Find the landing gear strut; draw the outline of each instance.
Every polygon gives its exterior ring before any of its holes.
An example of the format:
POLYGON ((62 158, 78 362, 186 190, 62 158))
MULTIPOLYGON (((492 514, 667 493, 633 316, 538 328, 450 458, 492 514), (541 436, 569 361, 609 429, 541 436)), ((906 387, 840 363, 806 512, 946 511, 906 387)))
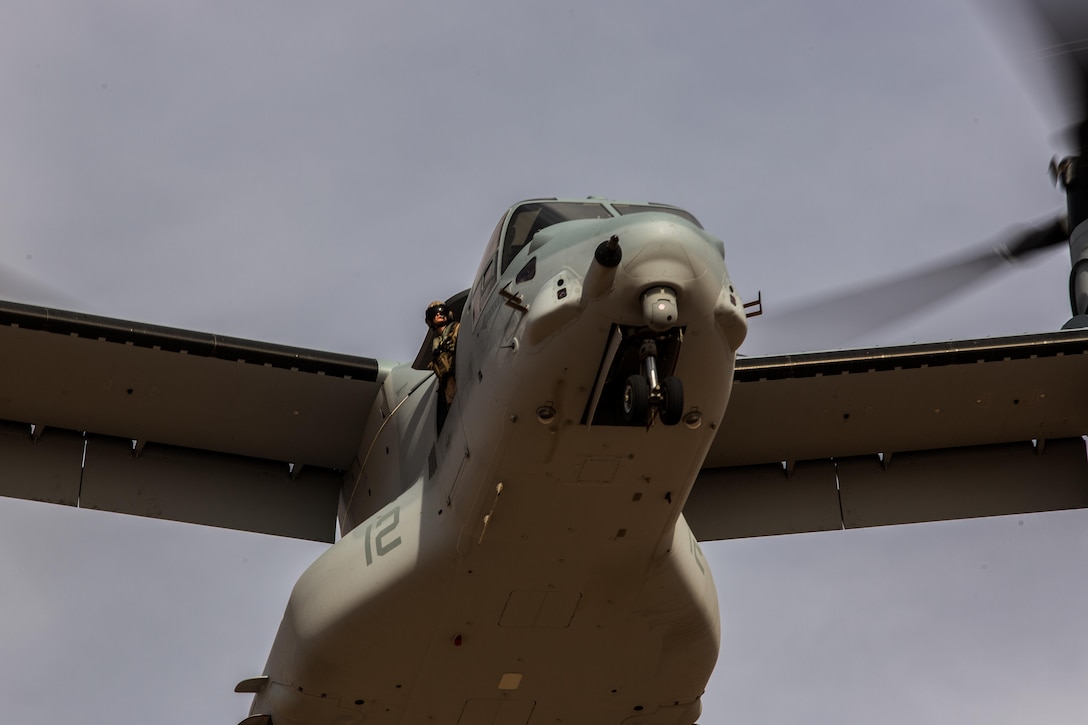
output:
POLYGON ((657 346, 655 341, 651 339, 642 342, 639 353, 643 374, 629 376, 626 381, 623 403, 625 419, 630 424, 647 425, 652 421, 651 414, 655 411, 665 425, 675 425, 681 420, 683 409, 683 393, 682 384, 678 377, 670 376, 659 379, 657 369, 657 346))

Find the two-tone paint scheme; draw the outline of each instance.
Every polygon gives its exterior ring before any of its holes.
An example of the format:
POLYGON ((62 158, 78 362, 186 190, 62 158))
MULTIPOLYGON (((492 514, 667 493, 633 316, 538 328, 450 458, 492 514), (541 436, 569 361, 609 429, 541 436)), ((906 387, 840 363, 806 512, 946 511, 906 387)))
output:
POLYGON ((735 353, 746 332, 744 312, 726 271, 722 242, 706 234, 688 214, 670 207, 622 205, 592 199, 574 202, 532 201, 516 205, 500 220, 463 306, 457 353, 458 394, 440 431, 436 429, 436 391, 431 373, 404 366, 388 369, 340 508, 343 536, 303 575, 293 592, 253 703, 251 719, 281 725, 331 723, 586 723, 692 724, 700 713, 700 698, 718 655, 718 600, 708 568, 681 512, 726 408, 735 353), (683 422, 666 425, 657 411, 631 422, 622 381, 646 372, 637 349, 646 338, 658 341, 658 369, 683 383, 683 422), (602 242, 612 250, 601 262, 602 242))

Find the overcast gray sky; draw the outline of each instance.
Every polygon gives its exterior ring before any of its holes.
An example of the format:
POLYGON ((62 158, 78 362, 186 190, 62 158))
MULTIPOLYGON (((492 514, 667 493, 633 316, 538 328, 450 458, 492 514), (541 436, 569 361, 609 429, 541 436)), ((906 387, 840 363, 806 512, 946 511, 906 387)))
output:
MULTIPOLYGON (((670 202, 688 208, 725 243, 732 276, 747 298, 761 291, 767 310, 972 248, 1014 224, 1043 218, 1063 206, 1045 174, 1058 122, 1038 109, 1009 58, 968 5, 946 0, 872 1, 599 2, 194 2, 6 0, 0 20, 0 262, 61 292, 82 312, 390 359, 410 359, 423 336, 422 307, 467 286, 498 215, 521 197, 594 195, 670 202)), ((1074 723, 1088 710, 1088 580, 1088 514, 1075 512, 710 544, 706 547, 722 598, 723 655, 706 697, 704 723, 1074 723)), ((236 681, 260 673, 291 586, 321 545, 18 501, 0 500, 0 698, 5 723, 235 723, 245 715, 249 699, 231 692, 236 681)), ((849 341, 836 332, 822 347, 964 338, 1054 329, 1067 319, 1067 258, 1060 253, 995 277, 945 307, 849 341)), ((756 319, 747 353, 759 354, 763 320, 756 319)))

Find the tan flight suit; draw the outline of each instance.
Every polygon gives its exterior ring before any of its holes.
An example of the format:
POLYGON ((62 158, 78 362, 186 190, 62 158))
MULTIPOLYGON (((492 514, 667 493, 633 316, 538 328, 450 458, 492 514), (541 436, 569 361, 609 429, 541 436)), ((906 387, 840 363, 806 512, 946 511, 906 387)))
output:
POLYGON ((459 322, 449 322, 432 341, 432 360, 428 366, 435 372, 439 382, 439 388, 444 391, 446 404, 451 404, 456 394, 455 363, 455 351, 459 326, 459 322))

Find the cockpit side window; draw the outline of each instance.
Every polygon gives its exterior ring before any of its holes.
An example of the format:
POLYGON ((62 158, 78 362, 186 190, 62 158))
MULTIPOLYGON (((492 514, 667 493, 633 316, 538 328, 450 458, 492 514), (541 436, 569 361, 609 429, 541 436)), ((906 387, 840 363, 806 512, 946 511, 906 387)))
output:
POLYGON ((647 204, 627 204, 613 203, 613 207, 619 214, 624 215, 649 212, 655 212, 669 214, 680 217, 690 222, 701 230, 703 227, 693 215, 679 208, 659 205, 647 204))
POLYGON ((613 216, 604 205, 594 202, 570 202, 540 201, 521 204, 513 210, 503 243, 501 270, 504 272, 512 260, 521 250, 540 231, 548 227, 561 222, 582 219, 595 219, 608 218, 613 216))

